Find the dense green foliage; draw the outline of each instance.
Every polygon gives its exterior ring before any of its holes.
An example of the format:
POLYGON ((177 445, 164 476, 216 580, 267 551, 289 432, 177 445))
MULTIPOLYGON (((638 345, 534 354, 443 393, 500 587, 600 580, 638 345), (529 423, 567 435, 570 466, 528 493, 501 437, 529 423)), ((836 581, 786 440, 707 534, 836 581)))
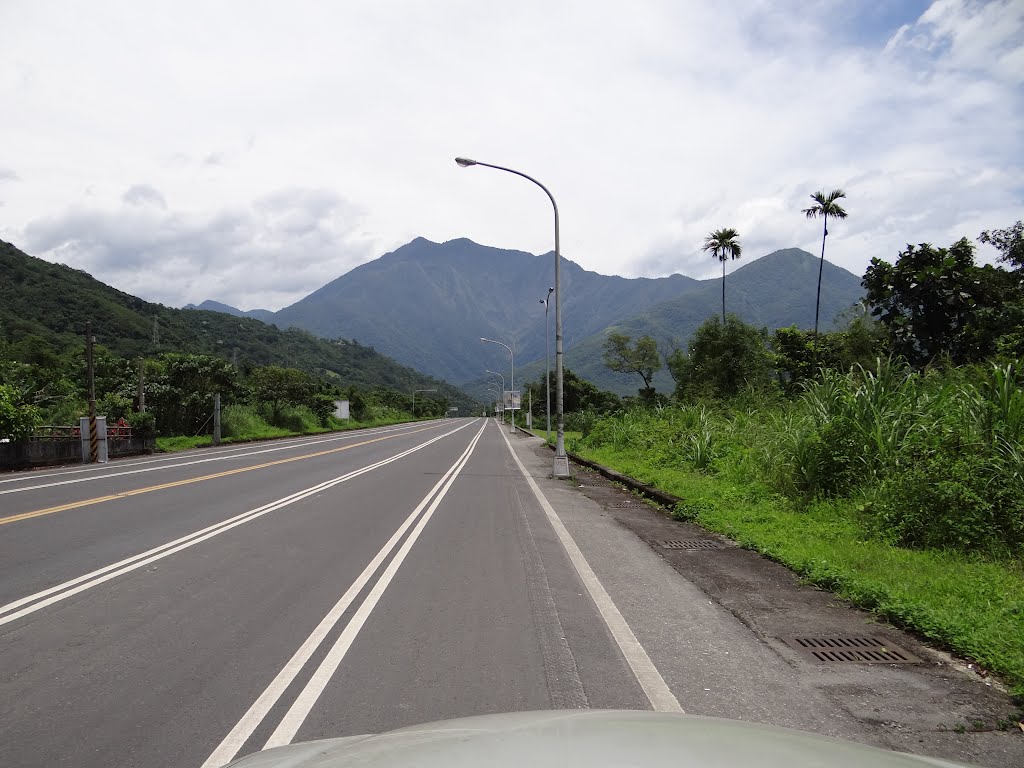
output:
POLYGON ((892 360, 879 360, 873 369, 855 368, 849 375, 829 370, 793 400, 767 398, 647 409, 636 408, 591 420, 586 435, 568 448, 683 497, 677 516, 722 531, 789 564, 809 578, 934 639, 1000 673, 1024 692, 1024 573, 1020 566, 1024 549, 1024 381, 1017 366, 988 364, 945 372, 919 372, 892 360))
POLYGON ((87 381, 84 348, 85 322, 90 321, 97 343, 94 350, 95 385, 98 412, 113 420, 124 417, 143 433, 192 435, 211 432, 214 393, 221 394, 222 406, 258 405, 267 428, 301 431, 312 425, 327 426, 336 399, 349 398, 355 419, 373 419, 383 412, 411 414, 411 389, 436 388, 437 396, 417 403, 418 416, 441 416, 450 405, 472 407, 472 400, 456 388, 405 368, 354 341, 317 339, 303 330, 282 331, 255 320, 210 312, 177 310, 148 303, 110 288, 79 271, 26 256, 9 244, 0 243, 0 414, 0 438, 24 439, 40 424, 72 424, 87 411, 87 381), (143 381, 148 414, 137 414, 140 374, 143 381))
MULTIPOLYGON (((153 359, 164 353, 206 355, 233 362, 243 374, 262 366, 276 366, 299 369, 342 388, 353 386, 365 389, 381 386, 403 391, 419 388, 436 388, 453 403, 469 408, 474 401, 459 389, 400 365, 354 340, 317 338, 308 332, 294 328, 283 331, 254 319, 215 312, 175 309, 143 301, 101 283, 84 272, 30 257, 8 243, 0 242, 0 357, 32 366, 30 378, 37 392, 63 399, 84 380, 83 346, 86 321, 92 322, 93 333, 107 357, 115 366, 132 367, 138 357, 153 359)), ((97 397, 108 391, 98 378, 97 397)))
MULTIPOLYGON (((685 346, 699 327, 713 315, 721 315, 721 278, 702 282, 676 297, 643 310, 632 310, 600 334, 577 341, 570 339, 566 353, 566 365, 599 387, 622 395, 636 393, 628 378, 606 369, 602 358, 603 344, 608 332, 624 333, 634 339, 650 335, 664 351, 685 346)), ((801 328, 813 328, 815 309, 815 286, 820 265, 817 257, 798 249, 787 249, 761 257, 729 273, 727 309, 752 326, 770 331, 795 325, 801 328)), ((864 296, 859 277, 825 261, 821 295, 821 330, 830 330, 846 325, 845 313, 864 296)), ((655 374, 652 386, 661 392, 671 392, 675 384, 667 370, 655 374)), ((566 325, 570 334, 579 333, 578 328, 566 325)))
POLYGON ((819 335, 793 327, 776 329, 771 336, 730 316, 725 326, 712 316, 698 330, 687 348, 666 358, 678 385, 672 407, 632 408, 580 420, 581 435, 569 448, 683 497, 675 516, 721 531, 793 567, 799 573, 931 638, 1005 676, 1024 696, 1024 395, 1021 355, 1024 332, 1021 225, 983 235, 1000 250, 1000 261, 1011 268, 975 265, 973 244, 963 239, 947 249, 908 246, 893 265, 875 259, 864 280, 868 301, 851 309, 845 330, 819 335), (870 308, 880 321, 865 316, 870 308))
POLYGON ((666 362, 676 383, 674 396, 679 402, 705 398, 732 397, 741 390, 764 390, 771 382, 771 361, 766 346, 767 332, 745 324, 734 315, 729 313, 723 325, 715 315, 697 329, 687 351, 675 350, 667 358, 666 362))
POLYGON ((840 498, 815 500, 799 506, 763 484, 747 482, 743 475, 735 476, 724 463, 715 472, 694 471, 691 464, 666 463, 627 443, 593 448, 577 441, 569 446, 591 459, 663 489, 683 499, 674 516, 727 535, 743 545, 787 565, 808 582, 833 591, 889 621, 905 627, 1003 677, 1019 697, 1024 695, 1024 572, 1019 561, 986 559, 947 550, 920 550, 898 547, 866 534, 856 500, 840 498))
MULTIPOLYGON (((943 358, 955 364, 976 362, 998 355, 1008 358, 1019 358, 1024 351, 1024 270, 1020 267, 1011 272, 1001 267, 979 266, 975 263, 975 246, 964 237, 948 248, 938 248, 926 243, 916 246, 908 245, 893 264, 874 258, 863 279, 867 301, 887 331, 892 351, 918 367, 943 358)), ((997 229, 997 239, 1007 250, 1006 262, 1014 265, 1013 238, 1001 237, 997 229)))

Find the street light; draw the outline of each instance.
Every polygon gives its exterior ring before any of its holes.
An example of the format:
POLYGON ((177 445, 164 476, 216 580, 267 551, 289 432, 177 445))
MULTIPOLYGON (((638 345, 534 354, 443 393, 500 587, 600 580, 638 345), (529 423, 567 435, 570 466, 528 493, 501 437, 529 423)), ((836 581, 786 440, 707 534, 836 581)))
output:
POLYGON ((509 168, 464 158, 455 158, 456 163, 461 167, 468 167, 478 165, 515 174, 532 182, 541 188, 549 198, 552 204, 554 213, 555 277, 556 325, 556 394, 557 432, 553 471, 554 477, 569 477, 568 459, 564 447, 563 380, 562 340, 563 334, 560 289, 560 265, 559 220, 557 204, 552 194, 541 182, 526 174, 509 168))
MULTIPOLYGON (((481 342, 492 343, 505 347, 509 351, 511 358, 511 372, 510 391, 514 392, 514 352, 510 346, 502 342, 480 337, 481 342)), ((510 430, 513 434, 515 430, 515 410, 514 405, 510 410, 512 411, 511 420, 512 425, 510 430)))
POLYGON ((494 415, 497 419, 499 413, 498 408, 498 404, 501 399, 501 394, 497 390, 497 385, 493 383, 487 386, 487 392, 494 397, 494 415))
POLYGON ((436 393, 438 389, 414 389, 412 395, 412 414, 414 419, 416 418, 415 405, 415 394, 418 392, 432 392, 436 393))
POLYGON ((546 330, 545 335, 546 371, 546 428, 547 432, 546 439, 550 442, 551 423, 550 412, 551 408, 550 385, 550 372, 549 343, 550 333, 548 319, 548 311, 551 294, 555 290, 554 287, 549 287, 546 297, 539 302, 545 305, 545 326, 546 330))
POLYGON ((501 382, 502 392, 499 399, 504 403, 503 394, 505 390, 504 378, 503 374, 487 369, 485 369, 485 372, 501 377, 501 382))

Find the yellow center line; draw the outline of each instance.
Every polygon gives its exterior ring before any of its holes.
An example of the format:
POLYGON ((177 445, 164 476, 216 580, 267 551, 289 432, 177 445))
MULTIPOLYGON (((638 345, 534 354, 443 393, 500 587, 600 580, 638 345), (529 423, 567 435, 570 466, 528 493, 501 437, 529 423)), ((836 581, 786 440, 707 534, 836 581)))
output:
POLYGON ((430 426, 393 435, 388 435, 348 445, 294 457, 286 458, 246 467, 237 468, 203 476, 180 480, 83 500, 0 518, 0 526, 28 519, 138 495, 261 469, 305 459, 309 459, 339 452, 381 441, 425 431, 430 429, 430 426))

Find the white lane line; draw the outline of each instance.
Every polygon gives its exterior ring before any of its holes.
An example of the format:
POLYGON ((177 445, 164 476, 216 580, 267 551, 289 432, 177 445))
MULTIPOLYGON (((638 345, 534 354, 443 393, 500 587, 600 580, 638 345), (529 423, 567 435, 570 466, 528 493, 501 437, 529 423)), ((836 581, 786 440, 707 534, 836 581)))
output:
MULTIPOLYGON (((108 474, 76 478, 29 486, 0 490, 0 495, 18 493, 92 481, 109 479, 124 476, 163 470, 171 470, 204 463, 237 459, 294 448, 299 448, 374 434, 381 434, 400 430, 396 428, 376 431, 355 431, 337 437, 303 443, 294 443, 287 445, 244 452, 226 453, 211 457, 186 461, 180 460, 176 463, 156 466, 148 466, 138 469, 123 471, 113 471, 108 474)), ((86 470, 71 470, 67 473, 78 472, 86 470)), ((10 479, 1 482, 12 482, 10 479)))
POLYGON ((504 431, 499 430, 514 460, 555 531, 561 543, 583 582, 636 678, 655 711, 664 712, 685 712, 643 647, 601 583, 580 549, 563 524, 561 520, 517 455, 504 431))
POLYGON ((202 768, 217 768, 231 761, 259 726, 377 570, 433 497, 434 502, 355 614, 327 656, 279 725, 264 748, 289 742, 328 681, 364 622, 429 518, 470 456, 486 426, 486 421, 463 453, 426 495, 293 655, 274 679, 204 763, 202 768))
POLYGON ((147 551, 125 559, 71 580, 12 602, 0 607, 0 626, 8 623, 124 574, 176 553, 239 526, 344 482, 377 469, 411 454, 467 427, 467 423, 462 426, 431 439, 419 445, 388 458, 233 517, 147 551), (17 609, 31 603, 28 607, 17 609))
POLYGON ((112 465, 92 465, 71 469, 65 467, 55 471, 23 473, 15 472, 12 477, 0 480, 0 485, 81 474, 93 474, 140 466, 168 465, 171 469, 177 463, 185 462, 197 456, 209 457, 213 452, 212 460, 240 457, 290 448, 300 448, 370 434, 377 434, 415 426, 417 422, 388 428, 383 427, 355 430, 316 439, 286 438, 275 440, 273 448, 265 448, 266 443, 228 445, 218 448, 213 446, 181 453, 154 456, 137 460, 120 460, 112 465))

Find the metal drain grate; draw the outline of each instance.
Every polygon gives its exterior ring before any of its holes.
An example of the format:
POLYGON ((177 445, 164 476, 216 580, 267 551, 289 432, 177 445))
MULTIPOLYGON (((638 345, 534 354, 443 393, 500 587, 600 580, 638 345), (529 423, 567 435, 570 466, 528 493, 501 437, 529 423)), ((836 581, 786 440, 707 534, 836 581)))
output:
POLYGON ((920 659, 895 645, 879 638, 871 637, 796 637, 783 639, 787 644, 809 659, 820 662, 837 663, 862 663, 873 664, 920 663, 920 659))
POLYGON ((648 505, 643 502, 637 501, 625 501, 623 502, 614 502, 608 505, 611 508, 617 508, 621 509, 632 508, 648 508, 648 505))
POLYGON ((661 542, 661 546, 667 549, 686 550, 711 550, 720 549, 724 546, 720 541, 705 539, 697 539, 695 540, 669 540, 661 542))

